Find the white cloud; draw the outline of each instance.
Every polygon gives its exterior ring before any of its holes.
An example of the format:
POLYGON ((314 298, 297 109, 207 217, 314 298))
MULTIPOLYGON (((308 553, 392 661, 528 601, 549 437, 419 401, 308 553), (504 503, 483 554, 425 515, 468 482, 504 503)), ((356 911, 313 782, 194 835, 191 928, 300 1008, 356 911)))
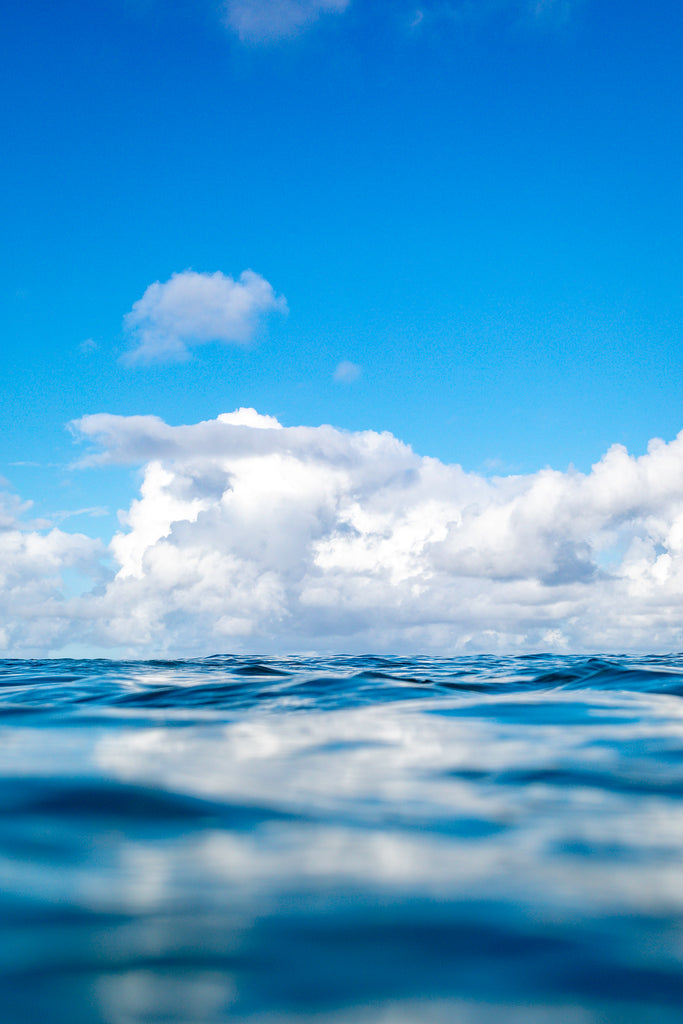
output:
MULTIPOLYGON (((340 13, 348 9, 351 0, 224 0, 224 24, 246 44, 263 44, 298 35, 305 31, 326 13, 340 13)), ((410 32, 445 23, 483 23, 507 11, 516 12, 520 19, 553 24, 564 24, 582 0, 429 0, 417 8, 405 7, 402 19, 410 32)))
POLYGON ((437 28, 441 31, 444 26, 479 25, 486 25, 494 19, 506 14, 513 17, 518 25, 531 24, 559 27, 566 24, 582 0, 429 0, 413 11, 407 22, 408 31, 421 32, 437 28))
POLYGON ((589 474, 544 470, 531 475, 488 479, 416 454, 389 433, 346 433, 326 426, 283 428, 271 418, 245 410, 190 426, 172 427, 153 417, 86 416, 74 428, 104 449, 89 461, 146 463, 141 493, 125 516, 125 529, 111 541, 118 576, 92 604, 99 640, 130 644, 144 650, 297 649, 369 650, 390 649, 602 649, 679 647, 683 636, 679 613, 683 595, 683 435, 671 443, 652 442, 647 454, 637 459, 615 445, 589 474))
POLYGON ((286 300, 281 296, 277 296, 269 282, 251 270, 244 271, 237 281, 219 272, 208 274, 188 270, 173 274, 167 282, 156 282, 149 286, 124 319, 124 327, 132 342, 132 348, 124 358, 129 364, 188 359, 192 346, 214 341, 226 343, 246 344, 254 338, 261 319, 270 312, 287 312, 286 300))
POLYGON ((225 24, 245 42, 263 43, 293 36, 308 28, 324 13, 342 12, 348 7, 350 0, 227 0, 225 7, 225 24))
POLYGON ((360 366, 352 362, 344 360, 338 364, 334 372, 334 380, 340 383, 353 383, 361 376, 362 370, 360 366))
POLYGON ((533 17, 541 19, 554 19, 556 23, 563 23, 570 17, 581 0, 529 0, 529 8, 533 17))
POLYGON ((0 538, 3 556, 0 607, 13 651, 58 644, 66 637, 140 654, 195 654, 235 650, 405 651, 662 650, 683 647, 683 434, 668 444, 656 439, 639 459, 614 445, 589 473, 545 469, 531 475, 488 478, 417 454, 389 433, 344 432, 331 427, 283 427, 272 418, 245 409, 197 424, 174 427, 155 417, 86 416, 72 426, 76 434, 94 446, 80 464, 143 464, 143 482, 109 548, 117 571, 85 597, 63 598, 59 577, 64 567, 76 566, 96 576, 99 546, 85 536, 19 526, 19 508, 6 504, 0 538))
POLYGON ((89 586, 102 575, 98 560, 106 552, 101 542, 80 534, 70 534, 55 528, 40 530, 40 523, 24 521, 22 517, 31 503, 21 503, 13 493, 0 493, 0 649, 11 654, 43 653, 60 648, 73 639, 80 626, 78 613, 64 596, 64 574, 69 571, 84 574, 89 586))

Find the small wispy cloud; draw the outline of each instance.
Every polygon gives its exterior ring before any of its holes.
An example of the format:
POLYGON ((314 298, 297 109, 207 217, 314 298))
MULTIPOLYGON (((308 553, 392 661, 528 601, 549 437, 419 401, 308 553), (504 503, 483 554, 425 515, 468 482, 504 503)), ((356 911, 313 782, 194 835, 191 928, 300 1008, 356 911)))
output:
POLYGON ((362 368, 358 365, 350 361, 344 360, 339 363, 336 368, 333 375, 334 380, 339 383, 348 384, 352 383, 359 379, 362 373, 362 368))
POLYGON ((132 347, 123 357, 123 361, 130 364, 177 361, 189 358, 191 349, 198 345, 215 341, 231 344, 246 344, 253 339, 263 318, 271 312, 287 313, 286 298, 277 295, 268 281, 251 270, 244 271, 237 280, 220 272, 204 273, 186 270, 175 274, 164 284, 158 281, 149 286, 124 319, 124 329, 132 342, 132 347))
POLYGON ((348 7, 350 0, 227 0, 224 10, 224 21, 227 27, 238 35, 241 41, 251 43, 267 43, 297 35, 308 28, 324 13, 340 13, 348 7))
POLYGON ((108 515, 109 511, 107 507, 101 506, 94 506, 71 510, 63 510, 50 514, 50 521, 53 523, 61 523, 68 519, 84 516, 95 518, 100 518, 108 515))
MULTIPOLYGON (((225 26, 247 45, 268 44, 300 35, 327 14, 341 14, 349 8, 351 0, 223 0, 223 21, 225 26)), ((425 0, 420 6, 412 9, 407 6, 401 18, 408 31, 413 32, 448 22, 459 24, 473 22, 485 23, 503 12, 514 13, 521 21, 555 24, 565 23, 575 9, 584 0, 425 0)))
POLYGON ((94 351, 99 347, 97 342, 92 338, 87 338, 80 343, 80 351, 84 354, 88 354, 94 351))
POLYGON ((415 9, 407 23, 408 31, 422 30, 446 24, 459 25, 474 23, 486 24, 502 14, 511 15, 515 21, 522 23, 560 25, 568 21, 574 10, 584 0, 426 0, 421 6, 415 9))
POLYGON ((568 20, 581 0, 529 0, 529 9, 533 17, 538 20, 551 20, 557 23, 563 23, 568 20))

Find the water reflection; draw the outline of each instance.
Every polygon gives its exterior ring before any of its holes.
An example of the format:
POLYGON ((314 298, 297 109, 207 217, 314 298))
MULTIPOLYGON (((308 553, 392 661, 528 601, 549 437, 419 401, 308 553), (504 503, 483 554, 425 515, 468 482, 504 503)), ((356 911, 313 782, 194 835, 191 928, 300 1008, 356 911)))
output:
POLYGON ((321 665, 224 659, 173 664, 57 663, 6 663, 0 715, 0 962, 7 1021, 107 1022, 337 1021, 350 1024, 438 1021, 673 1021, 683 1007, 683 703, 674 692, 681 662, 601 662, 551 658, 445 661, 332 660, 321 665))

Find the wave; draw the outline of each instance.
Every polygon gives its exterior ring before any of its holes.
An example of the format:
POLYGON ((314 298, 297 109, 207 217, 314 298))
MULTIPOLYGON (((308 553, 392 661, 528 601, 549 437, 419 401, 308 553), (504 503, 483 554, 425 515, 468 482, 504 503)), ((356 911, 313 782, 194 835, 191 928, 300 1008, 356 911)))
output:
POLYGON ((246 708, 267 702, 292 708, 342 707, 365 703, 431 698, 446 694, 508 695, 538 690, 551 691, 584 690, 683 695, 683 654, 642 657, 588 657, 545 655, 510 657, 475 656, 451 658, 336 657, 332 658, 258 658, 219 655, 198 659, 131 661, 55 659, 35 660, 0 659, 0 715, 14 705, 48 708, 90 705, 121 708, 208 709, 246 708))

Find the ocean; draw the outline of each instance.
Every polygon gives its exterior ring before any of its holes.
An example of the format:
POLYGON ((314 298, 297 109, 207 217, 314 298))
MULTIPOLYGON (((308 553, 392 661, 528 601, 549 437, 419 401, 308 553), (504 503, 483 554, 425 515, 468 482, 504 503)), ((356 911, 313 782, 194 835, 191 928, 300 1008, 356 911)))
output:
POLYGON ((0 1020, 5 1024, 213 1024, 240 1020, 254 1024, 471 1024, 560 1022, 564 1024, 670 1024, 683 1014, 683 657, 537 657, 215 657, 183 661, 7 660, 0 662, 0 1020))

